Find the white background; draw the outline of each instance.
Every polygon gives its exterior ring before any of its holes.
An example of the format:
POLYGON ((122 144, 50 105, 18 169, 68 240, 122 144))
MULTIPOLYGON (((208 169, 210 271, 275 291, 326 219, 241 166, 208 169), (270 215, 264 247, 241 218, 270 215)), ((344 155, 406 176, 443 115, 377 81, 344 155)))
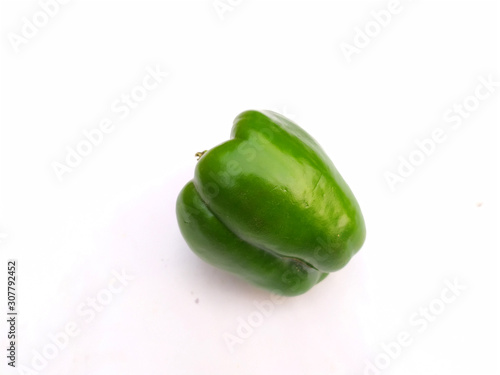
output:
POLYGON ((56 13, 15 51, 11 39, 42 9, 37 1, 5 1, 1 2, 0 265, 2 322, 6 322, 7 259, 18 259, 17 365, 30 369, 41 355, 52 357, 35 372, 19 372, 6 366, 7 324, 0 324, 0 374, 278 374, 498 374, 497 298, 498 294, 497 138, 499 86, 454 129, 442 116, 474 93, 480 78, 498 80, 498 8, 494 2, 412 2, 399 5, 400 12, 348 61, 340 46, 344 43, 353 44, 357 29, 363 30, 375 18, 371 12, 387 9, 388 2, 235 1, 220 18, 211 0, 168 2, 74 1, 60 6, 56 13), (270 295, 200 261, 186 246, 175 221, 175 201, 182 186, 192 177, 196 161, 193 154, 228 140, 233 118, 246 109, 273 109, 290 117, 320 142, 357 196, 367 222, 367 241, 348 265, 302 296, 267 305, 270 295), (396 173, 401 159, 418 149, 414 141, 428 138, 437 127, 444 130, 447 138, 392 192, 385 178, 386 171, 396 173), (53 169, 54 162, 65 163, 69 148, 75 149, 85 138, 82 131, 97 128, 106 117, 112 120, 113 130, 60 181, 53 169), (114 102, 140 85, 150 66, 169 73, 127 117, 113 111, 114 102), (225 336, 238 334, 251 319, 255 327, 239 343, 227 346, 225 336), (454 281, 464 286, 450 303, 440 297, 454 281), (97 297, 108 304, 92 314, 88 299, 97 297), (411 344, 397 351, 394 342, 405 331, 411 344), (77 334, 65 340, 62 333, 68 324, 77 326, 77 334), (122 271, 134 278, 121 285, 113 280, 122 271), (51 335, 59 337, 61 349, 51 350, 51 335), (255 303, 266 305, 272 312, 263 317, 255 303), (430 306, 437 313, 425 319, 421 313, 430 306), (384 343, 393 349, 393 359, 384 354, 384 343), (111 295, 108 284, 122 289, 111 295))

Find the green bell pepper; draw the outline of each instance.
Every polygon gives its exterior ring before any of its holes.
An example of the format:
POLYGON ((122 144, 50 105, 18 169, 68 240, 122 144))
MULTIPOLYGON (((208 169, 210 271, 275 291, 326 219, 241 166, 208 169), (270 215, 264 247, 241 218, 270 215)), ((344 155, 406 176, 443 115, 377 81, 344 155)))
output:
POLYGON ((329 272, 341 269, 361 247, 365 238, 365 224, 360 208, 353 194, 326 154, 312 137, 296 124, 278 113, 267 111, 245 111, 235 118, 230 140, 200 154, 193 180, 187 183, 179 194, 176 207, 178 223, 182 234, 190 248, 206 262, 237 275, 254 284, 278 294, 290 296, 304 293, 327 276, 329 272))

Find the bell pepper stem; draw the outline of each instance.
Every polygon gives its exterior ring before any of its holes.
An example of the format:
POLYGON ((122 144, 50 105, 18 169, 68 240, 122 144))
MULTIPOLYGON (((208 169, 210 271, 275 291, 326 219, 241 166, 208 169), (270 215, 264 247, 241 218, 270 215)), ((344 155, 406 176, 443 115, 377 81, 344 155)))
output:
POLYGON ((199 159, 208 151, 206 150, 205 150, 201 152, 197 152, 195 155, 196 158, 197 156, 197 160, 201 160, 199 159))

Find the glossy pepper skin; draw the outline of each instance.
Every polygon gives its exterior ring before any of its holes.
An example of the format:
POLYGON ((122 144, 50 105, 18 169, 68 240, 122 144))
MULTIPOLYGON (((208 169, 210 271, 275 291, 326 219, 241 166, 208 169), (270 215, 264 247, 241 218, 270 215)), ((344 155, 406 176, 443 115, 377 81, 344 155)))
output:
POLYGON ((326 154, 314 139, 300 127, 280 114, 270 111, 252 111, 242 112, 234 121, 231 139, 203 153, 196 166, 194 178, 180 192, 176 206, 178 223, 183 236, 191 249, 206 262, 237 275, 254 284, 278 294, 290 296, 302 294, 326 277, 328 273, 342 268, 361 247, 365 238, 365 224, 360 208, 353 194, 326 154))

